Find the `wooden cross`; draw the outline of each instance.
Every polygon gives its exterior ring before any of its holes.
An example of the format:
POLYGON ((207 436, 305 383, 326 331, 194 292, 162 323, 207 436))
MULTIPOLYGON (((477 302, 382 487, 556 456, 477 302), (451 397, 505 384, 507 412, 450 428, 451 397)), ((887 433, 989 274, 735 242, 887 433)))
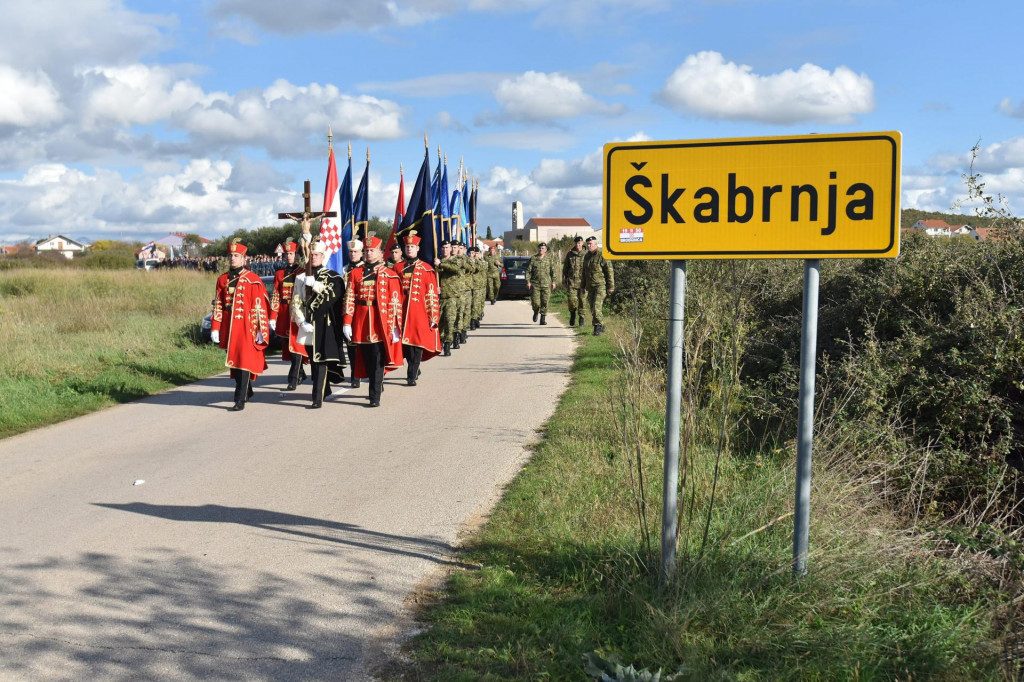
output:
MULTIPOLYGON (((310 202, 311 193, 309 180, 305 180, 303 196, 304 202, 304 207, 302 213, 279 213, 278 218, 286 220, 294 220, 300 222, 302 235, 311 235, 310 225, 312 220, 327 217, 337 217, 338 213, 334 211, 322 212, 312 212, 310 202)), ((309 240, 305 239, 301 239, 303 255, 306 260, 308 270, 309 256, 309 240)))

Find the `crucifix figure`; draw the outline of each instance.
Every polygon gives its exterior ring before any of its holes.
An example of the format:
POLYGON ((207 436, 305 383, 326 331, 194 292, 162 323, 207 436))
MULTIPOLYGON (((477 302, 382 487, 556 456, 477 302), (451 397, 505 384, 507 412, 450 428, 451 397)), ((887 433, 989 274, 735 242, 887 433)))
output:
POLYGON ((337 217, 338 213, 334 211, 320 212, 312 212, 310 202, 310 180, 304 181, 304 190, 303 194, 304 206, 302 213, 279 213, 278 219, 294 220, 300 222, 302 234, 301 244, 303 252, 303 256, 306 260, 307 274, 310 268, 309 261, 309 245, 312 238, 310 228, 311 220, 327 217, 337 217))

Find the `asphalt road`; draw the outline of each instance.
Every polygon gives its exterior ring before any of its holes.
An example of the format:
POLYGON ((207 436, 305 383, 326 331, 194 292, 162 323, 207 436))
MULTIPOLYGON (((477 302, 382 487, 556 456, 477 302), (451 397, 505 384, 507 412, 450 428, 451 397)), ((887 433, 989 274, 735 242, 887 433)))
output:
POLYGON ((436 579, 454 562, 453 549, 467 524, 488 510, 528 457, 526 450, 567 384, 573 335, 551 315, 545 328, 531 323, 529 303, 518 301, 486 306, 484 325, 460 351, 425 362, 418 387, 406 387, 404 368, 386 376, 381 408, 368 409, 367 387, 334 394, 320 410, 309 410, 309 381, 293 393, 283 392, 285 364, 275 357, 244 412, 230 413, 232 383, 226 374, 0 442, 0 679, 23 680, 364 680, 409 632, 407 598, 419 584, 436 579))

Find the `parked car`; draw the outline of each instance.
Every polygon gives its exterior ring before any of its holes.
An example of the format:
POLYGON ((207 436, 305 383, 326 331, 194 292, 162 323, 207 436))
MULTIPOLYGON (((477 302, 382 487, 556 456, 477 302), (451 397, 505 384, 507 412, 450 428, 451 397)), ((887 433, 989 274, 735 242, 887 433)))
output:
MULTIPOLYGON (((201 325, 201 334, 202 338, 205 343, 212 343, 212 311, 203 318, 201 325)), ((280 350, 283 344, 283 339, 275 334, 273 329, 271 329, 271 338, 267 350, 280 350)), ((274 282, 274 275, 260 276, 269 294, 272 293, 274 282)), ((211 308, 215 302, 211 300, 211 308)))
POLYGON ((156 268, 159 262, 156 258, 149 258, 147 259, 138 259, 136 265, 136 269, 141 269, 147 271, 152 270, 156 268))
POLYGON ((503 260, 503 266, 499 291, 499 298, 504 299, 515 297, 527 297, 530 293, 527 287, 526 272, 530 257, 506 256, 503 260))

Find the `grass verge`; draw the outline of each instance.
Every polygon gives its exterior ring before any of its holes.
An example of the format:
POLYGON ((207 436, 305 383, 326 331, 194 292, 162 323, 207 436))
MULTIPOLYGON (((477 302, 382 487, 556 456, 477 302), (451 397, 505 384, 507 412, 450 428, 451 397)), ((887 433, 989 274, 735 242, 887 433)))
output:
POLYGON ((79 271, 31 269, 0 273, 0 438, 71 418, 117 403, 129 401, 223 371, 223 351, 200 341, 199 328, 203 316, 209 311, 214 288, 214 277, 184 271, 79 271))
POLYGON ((442 593, 419 614, 426 630, 407 649, 412 663, 398 675, 404 680, 586 680, 582 657, 591 650, 651 670, 682 671, 686 680, 990 679, 1002 677, 994 614, 1000 601, 995 581, 985 576, 983 556, 951 562, 935 544, 906 530, 873 499, 870 485, 846 467, 841 453, 816 452, 812 506, 810 574, 800 581, 791 578, 793 474, 793 452, 730 454, 721 460, 714 510, 707 515, 715 454, 698 452, 692 458, 689 483, 682 495, 679 576, 668 589, 658 590, 656 576, 658 548, 642 546, 639 518, 637 472, 642 472, 646 491, 643 513, 650 528, 659 529, 664 398, 651 391, 633 411, 642 440, 640 468, 626 456, 614 423, 620 414, 612 388, 623 380, 615 358, 615 320, 609 320, 609 336, 581 335, 569 384, 530 462, 512 484, 481 531, 467 543, 464 560, 481 566, 480 570, 452 572, 442 593))

